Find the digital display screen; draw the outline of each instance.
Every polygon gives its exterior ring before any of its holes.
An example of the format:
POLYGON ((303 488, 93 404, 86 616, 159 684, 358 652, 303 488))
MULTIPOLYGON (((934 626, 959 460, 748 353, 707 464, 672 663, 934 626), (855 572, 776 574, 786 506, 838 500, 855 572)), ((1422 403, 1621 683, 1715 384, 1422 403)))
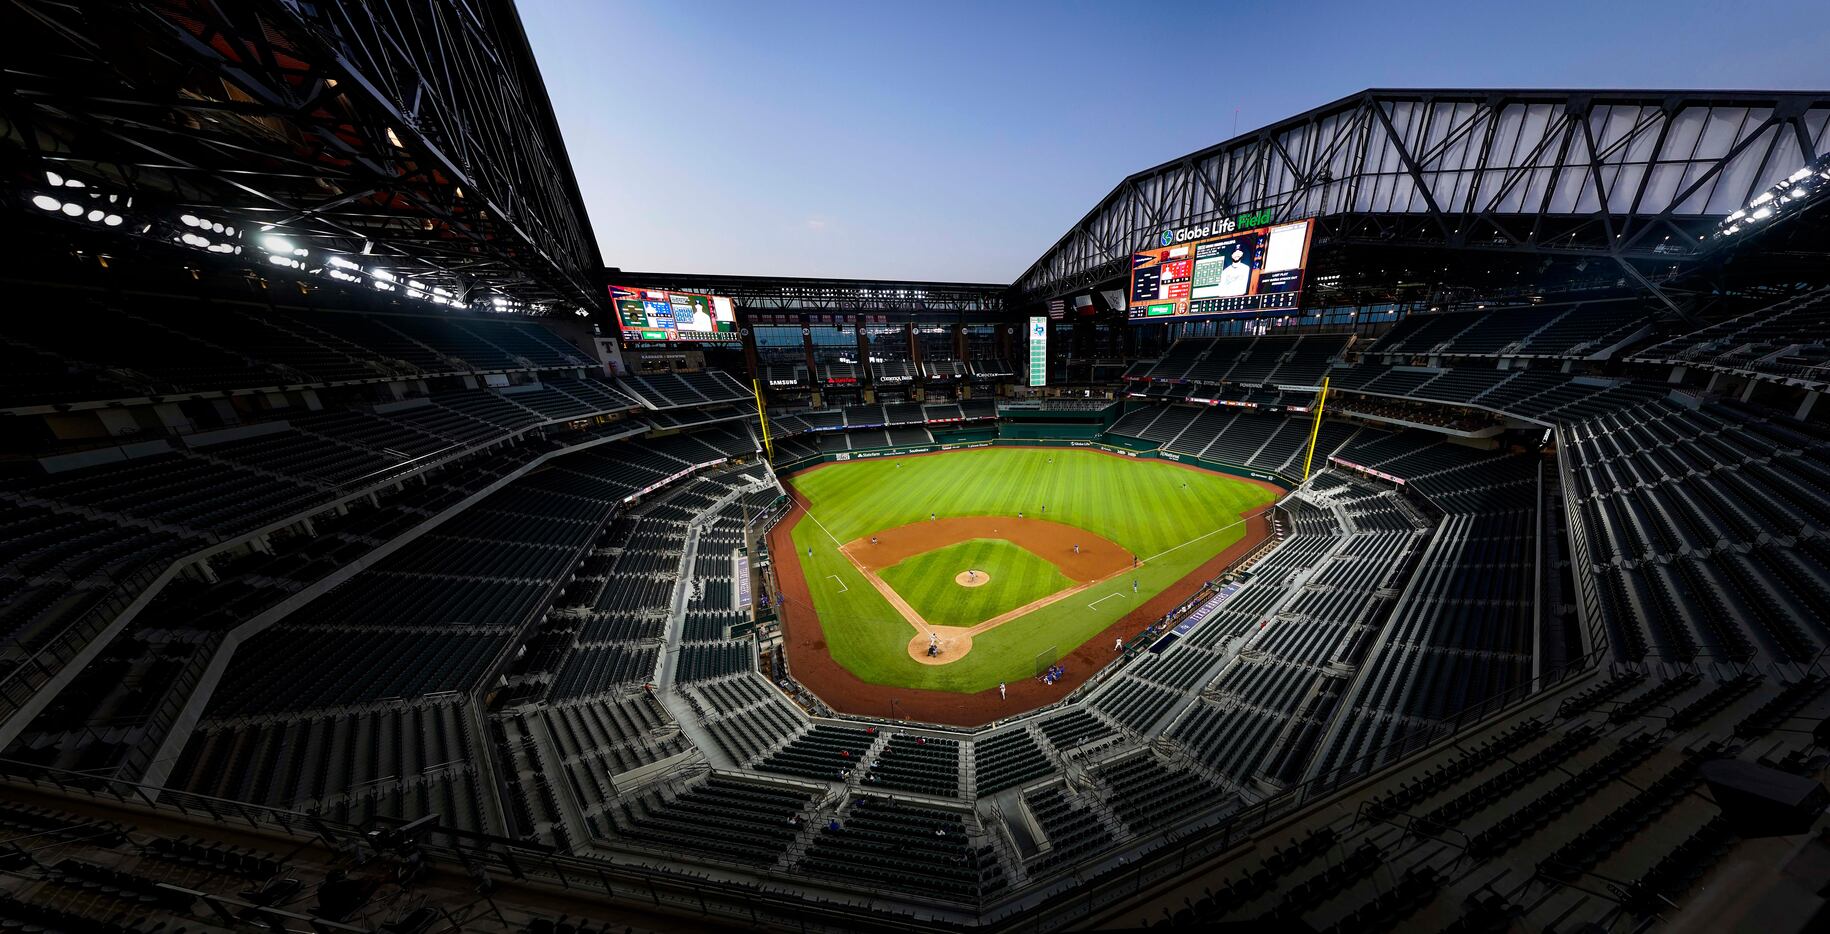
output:
POLYGON ((657 342, 735 342, 740 340, 733 301, 725 296, 611 285, 609 291, 623 338, 628 341, 657 342))
MULTIPOLYGON (((1178 317, 1200 317, 1298 308, 1312 230, 1312 221, 1304 220, 1237 230, 1163 245, 1133 256, 1128 316, 1132 320, 1149 320, 1178 317)), ((1163 240, 1179 240, 1174 232, 1165 231, 1163 240)), ((1224 222, 1216 227, 1236 226, 1224 222)))

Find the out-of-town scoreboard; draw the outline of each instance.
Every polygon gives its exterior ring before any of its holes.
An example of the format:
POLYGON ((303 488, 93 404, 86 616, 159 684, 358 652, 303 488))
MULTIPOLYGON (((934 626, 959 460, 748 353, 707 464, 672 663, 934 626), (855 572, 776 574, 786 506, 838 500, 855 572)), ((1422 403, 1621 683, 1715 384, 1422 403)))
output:
POLYGON ((1029 360, 1028 377, 1028 386, 1039 387, 1046 385, 1047 355, 1047 340, 1048 318, 1044 316, 1033 316, 1029 318, 1028 347, 1029 360))

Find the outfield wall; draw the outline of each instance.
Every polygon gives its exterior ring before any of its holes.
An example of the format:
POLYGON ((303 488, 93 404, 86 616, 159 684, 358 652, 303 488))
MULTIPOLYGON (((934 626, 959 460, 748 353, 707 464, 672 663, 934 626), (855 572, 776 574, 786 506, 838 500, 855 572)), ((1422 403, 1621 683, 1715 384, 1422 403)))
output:
POLYGON ((1273 472, 1239 466, 1156 449, 1153 443, 1111 436, 1101 440, 1003 438, 824 453, 816 457, 773 465, 778 477, 784 477, 829 462, 842 462, 993 447, 1087 448, 1132 458, 1165 460, 1224 474, 1273 483, 1290 489, 1300 485, 1300 479, 1273 472))

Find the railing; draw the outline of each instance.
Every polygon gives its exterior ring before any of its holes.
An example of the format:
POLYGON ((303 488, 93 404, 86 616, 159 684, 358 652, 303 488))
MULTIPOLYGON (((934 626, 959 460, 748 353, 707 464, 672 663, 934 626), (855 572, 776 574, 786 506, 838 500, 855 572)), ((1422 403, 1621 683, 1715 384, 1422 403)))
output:
POLYGON ((1569 457, 1569 438, 1563 425, 1559 424, 1553 427, 1557 444, 1559 484, 1570 548, 1570 562, 1578 598, 1576 602, 1579 626, 1588 641, 1586 648, 1591 652, 1607 644, 1602 604, 1587 538, 1587 529, 1576 503, 1576 485, 1569 457))
MULTIPOLYGON (((1598 665, 1608 652, 1604 638, 1560 668, 1473 705, 1448 718, 1415 729, 1358 758, 1233 813, 1215 818, 1215 808, 1188 817, 1213 823, 1158 832, 1119 852, 1102 854, 1061 869, 995 901, 979 904, 981 929, 1055 930, 1090 916, 1115 899, 1142 893, 1146 887, 1173 879, 1244 842, 1286 818, 1439 743, 1485 724, 1493 717, 1535 697, 1544 688, 1598 665), (1065 883, 1073 895, 1052 889, 1037 903, 1045 887, 1065 883)), ((665 870, 562 855, 543 848, 441 829, 422 848, 428 857, 490 872, 668 909, 759 924, 794 924, 805 930, 873 928, 910 931, 967 926, 894 916, 882 907, 871 909, 838 902, 811 902, 797 893, 724 883, 712 885, 665 870)), ((0 779, 70 795, 106 799, 130 808, 185 814, 193 818, 348 846, 364 838, 362 829, 307 814, 0 759, 0 779)), ((889 899, 913 900, 890 892, 889 899)))
POLYGON ((214 633, 193 648, 191 655, 162 694, 157 705, 141 726, 140 737, 128 751, 119 769, 119 774, 143 777, 154 762, 152 758, 186 706, 186 699, 191 696, 223 640, 223 634, 214 633))
POLYGON ((1594 667, 1606 656, 1606 648, 1572 660, 1568 665, 1533 682, 1527 682, 1471 706, 1448 719, 1420 727, 1355 760, 1256 803, 1217 822, 1190 832, 1165 831, 1145 839, 1135 859, 1110 867, 1112 853, 1090 858, 1050 876, 1058 883, 1069 877, 1086 887, 1071 898, 1050 899, 1016 927, 1033 931, 1055 930, 1090 916, 1116 899, 1142 893, 1147 886, 1169 881, 1250 839, 1276 823, 1387 769, 1400 766, 1412 755, 1487 723, 1491 718, 1515 706, 1532 701, 1544 687, 1567 680, 1569 676, 1594 667))
MULTIPOLYGON (((511 878, 666 910, 801 930, 847 932, 865 928, 909 932, 936 930, 936 923, 899 918, 882 910, 839 902, 811 902, 799 893, 726 882, 622 862, 564 855, 545 847, 441 828, 431 832, 418 849, 430 860, 501 878, 511 878)), ((0 760, 0 781, 72 797, 86 798, 136 810, 182 815, 228 827, 240 827, 306 842, 319 839, 336 851, 365 845, 371 826, 355 826, 318 815, 229 800, 8 760, 0 760)), ((400 825, 404 820, 378 817, 370 825, 400 825)))
MULTIPOLYGON (((210 533, 203 538, 210 543, 209 547, 179 557, 164 565, 143 565, 116 581, 102 601, 90 607, 35 650, 23 645, 10 646, 23 656, 0 675, 0 724, 4 724, 28 704, 35 693, 81 653, 127 609, 165 578, 203 554, 255 538, 266 530, 318 514, 354 496, 377 484, 358 477, 337 488, 329 499, 318 499, 313 506, 301 506, 292 514, 249 531, 227 538, 210 533)), ((534 428, 559 422, 550 421, 532 425, 484 441, 453 444, 403 463, 419 465, 406 470, 419 471, 437 466, 426 459, 445 455, 443 463, 482 448, 525 435, 534 428)), ((404 478, 400 464, 387 469, 404 478)), ((603 436, 611 440, 623 435, 603 436)))
MULTIPOLYGON (((0 676, 0 724, 4 722, 28 703, 39 688, 50 681, 156 581, 170 570, 170 566, 142 565, 128 575, 116 581, 102 600, 88 609, 39 647, 15 661, 12 668, 0 676)), ((23 652, 28 648, 20 644, 19 649, 23 652)))
MULTIPOLYGON (((1055 930, 1088 916, 1115 899, 1142 893, 1147 885, 1168 881, 1253 837, 1279 821, 1421 751, 1485 723, 1489 718, 1533 697, 1540 685, 1528 682, 1463 710, 1452 718, 1415 730, 1356 760, 1195 830, 1168 830, 1147 837, 1115 864, 1118 853, 1107 853, 1069 865, 993 903, 980 905, 980 930, 1055 930), (1043 889, 1039 882, 1084 889, 1070 896, 1053 888, 1039 904, 1025 905, 1043 889)), ((726 883, 713 884, 665 870, 559 854, 546 848, 440 829, 420 848, 430 858, 490 873, 702 916, 797 926, 804 930, 909 930, 963 929, 968 925, 894 916, 881 905, 873 909, 837 902, 817 902, 792 892, 726 883)), ((0 780, 66 795, 107 801, 132 809, 181 814, 225 826, 237 826, 304 839, 320 838, 335 848, 346 848, 366 838, 365 829, 309 814, 0 759, 0 780)), ((1568 675, 1595 665, 1605 653, 1604 649, 1576 659, 1543 683, 1564 680, 1568 675)), ((1211 819, 1213 808, 1194 818, 1211 819)))

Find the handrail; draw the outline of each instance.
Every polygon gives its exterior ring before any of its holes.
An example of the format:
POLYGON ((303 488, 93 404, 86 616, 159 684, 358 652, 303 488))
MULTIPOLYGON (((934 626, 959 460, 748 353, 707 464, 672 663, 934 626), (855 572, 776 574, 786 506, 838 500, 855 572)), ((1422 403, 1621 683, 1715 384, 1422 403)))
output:
MULTIPOLYGON (((1020 924, 1026 930, 1052 930, 1088 915, 1128 881, 1131 893, 1233 847, 1284 817, 1381 770, 1397 766, 1411 754, 1451 738, 1520 702, 1530 701, 1537 692, 1529 682, 1467 708, 1451 718, 1415 730, 1358 759, 1191 831, 1164 830, 1143 841, 1135 859, 1108 869, 1117 852, 1103 853, 1062 867, 1016 891, 979 904, 981 929, 1000 929, 1022 901, 1043 891, 1038 881, 1088 890, 1069 899, 1059 897, 1064 889, 1049 889, 1050 924, 1031 914, 1020 924)), ((915 931, 965 928, 963 924, 891 914, 885 907, 861 908, 836 902, 814 903, 794 892, 780 891, 781 875, 763 874, 777 889, 726 883, 708 886, 681 874, 630 863, 561 854, 542 846, 440 829, 420 847, 427 857, 621 899, 640 897, 654 905, 698 910, 701 914, 758 920, 764 915, 805 926, 809 912, 827 915, 837 930, 878 929, 915 931)), ((226 826, 238 825, 297 838, 324 838, 332 844, 366 839, 365 829, 316 814, 237 801, 0 758, 0 783, 54 789, 57 794, 107 800, 129 809, 178 813, 226 826)), ((1604 652, 1574 660, 1556 678, 1593 664, 1604 652)), ((793 883, 818 889, 818 880, 791 877, 793 883)), ((886 897, 917 901, 906 894, 883 892, 886 897)), ((1197 817, 1202 821, 1213 817, 1211 808, 1197 817)), ((873 891, 850 883, 848 890, 873 891)))
MULTIPOLYGON (((1071 877, 1070 889, 1085 889, 1070 899, 1055 898, 1061 890, 1051 890, 1044 904, 1047 918, 1030 916, 1023 926, 1037 930, 1052 929, 1092 914, 1103 896, 1121 895, 1127 883, 1133 893, 1225 851, 1288 816, 1402 763, 1414 754, 1476 728, 1517 705, 1534 702, 1546 688, 1597 666, 1609 652, 1604 638, 1553 671, 1464 708, 1452 716, 1408 730, 1363 755, 1197 828, 1159 832, 1124 851, 1103 853, 1063 867, 1019 889, 978 905, 982 921, 1009 918, 1021 902, 1039 895, 1044 879, 1057 884, 1071 877), (1122 852, 1139 857, 1112 869, 1112 860, 1122 852)), ((541 847, 441 830, 425 848, 429 855, 527 878, 529 869, 546 880, 622 899, 647 894, 658 907, 667 895, 682 896, 675 906, 756 921, 759 913, 805 923, 808 911, 833 915, 832 923, 919 930, 962 925, 893 916, 883 909, 863 909, 837 903, 815 907, 793 893, 732 885, 705 887, 664 870, 558 854, 541 847)), ((8 760, 0 760, 0 782, 49 784, 63 794, 107 797, 131 808, 176 811, 224 824, 240 820, 255 828, 314 837, 330 832, 358 839, 362 830, 313 815, 8 760)), ((1192 816, 1198 824, 1214 817, 1210 811, 1192 816)), ((817 888, 821 883, 794 877, 795 883, 817 888)), ((780 874, 765 873, 767 881, 781 882, 780 874)))
MULTIPOLYGON (((111 589, 104 601, 87 609, 8 670, 0 671, 0 724, 24 707, 39 687, 56 677, 58 671, 86 649, 91 641, 132 604, 147 594, 157 581, 196 560, 199 555, 253 539, 265 531, 315 515, 378 484, 351 486, 354 482, 328 490, 329 497, 312 497, 313 503, 249 531, 225 538, 213 534, 206 536, 208 546, 179 556, 162 565, 142 564, 111 589), (35 680, 28 677, 35 672, 43 676, 35 680)), ((438 464, 426 463, 406 471, 390 468, 401 476, 436 466, 496 444, 525 436, 534 429, 563 423, 569 420, 553 419, 527 426, 481 441, 456 443, 404 463, 410 463, 457 449, 453 455, 438 464)))

